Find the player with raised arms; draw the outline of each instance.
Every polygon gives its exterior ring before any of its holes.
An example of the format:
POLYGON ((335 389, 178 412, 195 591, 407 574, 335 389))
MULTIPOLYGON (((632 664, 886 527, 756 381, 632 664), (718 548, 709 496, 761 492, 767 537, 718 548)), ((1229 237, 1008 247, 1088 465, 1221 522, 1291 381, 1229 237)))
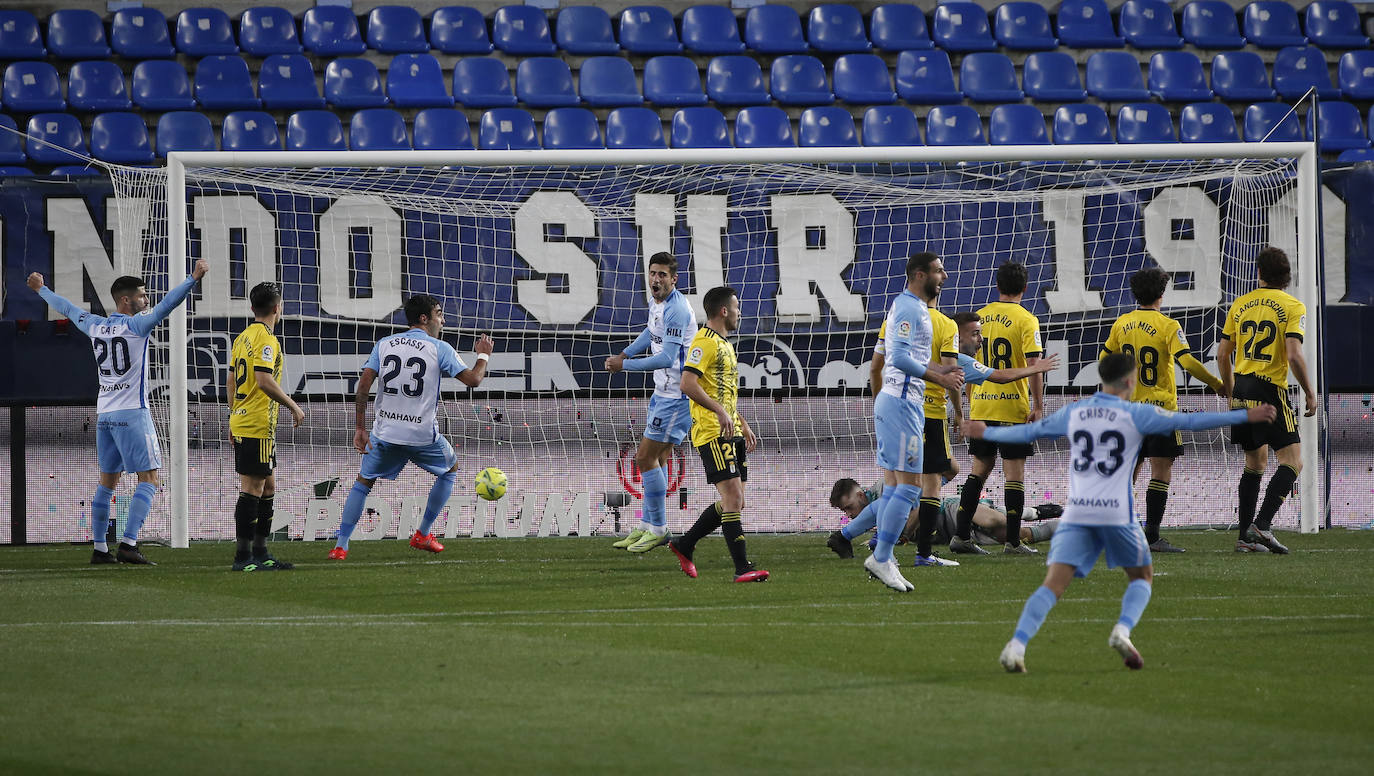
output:
POLYGON ((137 536, 152 507, 162 463, 160 448, 148 404, 149 367, 148 353, 153 331, 191 292, 198 280, 208 272, 209 263, 203 259, 196 261, 191 275, 169 291, 150 312, 144 280, 129 275, 116 278, 110 289, 116 313, 102 317, 83 310, 45 286, 43 276, 35 271, 28 276, 27 285, 90 337, 98 373, 97 424, 96 448, 100 480, 91 503, 91 526, 94 543, 91 564, 126 563, 140 565, 157 565, 143 555, 137 546, 137 536), (111 500, 123 472, 136 472, 138 483, 130 503, 125 529, 116 552, 111 554, 105 540, 109 524, 111 500))
POLYGON ((363 367, 356 390, 354 448, 363 456, 359 474, 345 502, 336 545, 329 553, 329 559, 346 560, 350 537, 362 514, 369 493, 378 477, 394 480, 409 461, 435 476, 419 526, 410 539, 410 547, 438 554, 445 548, 431 533, 436 518, 447 503, 455 484, 458 461, 452 445, 439 432, 436 414, 442 377, 457 377, 463 384, 474 388, 482 382, 493 347, 492 339, 484 333, 475 341, 476 365, 468 367, 449 344, 439 339, 444 323, 443 302, 432 295, 420 294, 407 299, 404 308, 409 330, 378 340, 363 367), (370 436, 365 427, 368 401, 374 381, 379 380, 374 421, 370 436))

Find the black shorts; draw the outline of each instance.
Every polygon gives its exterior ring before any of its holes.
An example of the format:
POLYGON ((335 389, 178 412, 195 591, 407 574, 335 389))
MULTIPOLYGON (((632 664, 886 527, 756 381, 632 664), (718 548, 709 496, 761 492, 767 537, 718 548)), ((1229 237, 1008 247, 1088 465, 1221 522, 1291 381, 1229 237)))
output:
POLYGON ((923 474, 940 474, 949 470, 952 465, 952 452, 949 440, 947 420, 943 419, 926 419, 924 427, 923 474))
POLYGON ((246 437, 233 437, 233 443, 236 473, 247 476, 264 477, 272 475, 276 464, 275 453, 275 444, 274 439, 246 437))
POLYGON ((1231 403, 1231 409, 1242 409, 1264 404, 1274 405, 1279 413, 1272 423, 1240 424, 1231 427, 1231 441, 1247 452, 1267 445, 1277 450, 1299 442, 1297 415, 1288 401, 1287 393, 1276 385, 1251 374, 1237 374, 1235 381, 1231 403))
POLYGON ((1148 435, 1143 438, 1141 446, 1141 458, 1168 458, 1175 459, 1184 455, 1184 449, 1182 445, 1180 432, 1176 431, 1169 434, 1148 435))
MULTIPOLYGON (((1018 443, 1002 443, 994 442, 984 439, 969 439, 969 454, 976 458, 992 458, 999 455, 1005 460, 1009 459, 1013 460, 1029 458, 1035 454, 1035 443, 1022 444, 1018 443)), ((988 427, 1004 427, 1018 424, 1000 421, 984 421, 988 427)))
POLYGON ((697 448, 702 458, 708 482, 714 484, 736 478, 746 483, 748 478, 747 460, 744 437, 737 436, 731 439, 719 438, 697 448))

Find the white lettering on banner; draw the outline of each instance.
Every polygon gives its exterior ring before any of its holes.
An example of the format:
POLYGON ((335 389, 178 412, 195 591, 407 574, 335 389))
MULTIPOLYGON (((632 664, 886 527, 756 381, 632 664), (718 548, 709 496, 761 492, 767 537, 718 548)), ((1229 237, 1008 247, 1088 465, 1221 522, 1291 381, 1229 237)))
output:
POLYGON ((1056 288, 1045 293, 1046 301, 1053 313, 1075 312, 1101 309, 1103 304, 1101 291, 1087 289, 1086 260, 1084 245, 1084 198, 1081 193, 1063 192, 1046 197, 1042 204, 1044 221, 1053 229, 1056 288))
POLYGON ((562 493, 548 493, 537 532, 540 537, 555 535, 569 536, 575 533, 584 536, 590 535, 590 497, 588 492, 573 493, 572 502, 565 505, 562 493))
POLYGON ((1164 304, 1166 308, 1190 308, 1219 306, 1222 298, 1221 279, 1222 272, 1220 215, 1219 208, 1200 187, 1174 187, 1160 192, 1143 210, 1145 249, 1161 268, 1172 275, 1190 274, 1190 288, 1176 290, 1173 277, 1165 293, 1164 304), (1174 224, 1186 224, 1192 227, 1187 237, 1175 237, 1174 224))
POLYGON ((493 512, 492 525, 494 535, 499 538, 514 538, 528 536, 532 521, 534 494, 525 494, 521 496, 521 504, 512 518, 511 513, 515 495, 509 493, 492 503, 493 512))
MULTIPOLYGON (((648 258, 659 252, 673 253, 679 260, 679 273, 690 270, 691 286, 696 289, 695 293, 683 292, 695 310, 698 320, 705 321, 703 299, 707 290, 725 284, 722 257, 723 235, 727 225, 728 198, 723 195, 690 195, 686 197, 686 222, 690 235, 690 258, 679 256, 673 251, 673 231, 676 225, 676 196, 671 194, 637 194, 635 200, 635 222, 640 234, 642 264, 647 273, 648 258)), ((646 284, 646 303, 653 301, 646 284)), ((678 289, 682 291, 686 284, 679 281, 678 289)))
MULTIPOLYGON (((473 510, 477 496, 469 492, 456 492, 451 495, 446 504, 447 513, 444 525, 444 538, 457 538, 462 514, 466 511, 473 510)), ((479 535, 475 517, 471 535, 479 535)))
MULTIPOLYGON (((1348 303, 1347 209, 1345 203, 1330 188, 1323 186, 1321 205, 1321 218, 1323 226, 1323 262, 1326 291, 1327 304, 1348 303)), ((1291 258, 1298 255, 1296 221, 1297 217, 1296 190, 1291 189, 1268 208, 1269 244, 1281 249, 1291 258)), ((1296 286, 1301 267, 1295 263, 1292 267, 1293 281, 1290 291, 1296 286)))
POLYGON ((572 239, 594 237, 596 224, 592 211, 571 192, 535 192, 518 209, 514 218, 514 244, 516 253, 535 271, 544 275, 565 275, 567 279, 564 291, 550 291, 548 278, 516 280, 516 301, 538 321, 545 324, 577 324, 595 308, 599 295, 599 283, 596 264, 572 239), (563 225, 565 240, 551 241, 546 240, 545 227, 554 224, 563 225))
MULTIPOLYGON (((556 390, 577 390, 580 386, 562 354, 555 352, 540 352, 529 355, 529 390, 535 391, 556 390)), ((465 360, 465 363, 475 363, 475 360, 465 360)))
MULTIPOLYGON (((93 288, 100 297, 100 307, 110 314, 114 312, 112 301, 104 296, 116 277, 124 274, 142 276, 140 241, 142 232, 146 230, 149 211, 147 199, 132 200, 123 211, 131 219, 126 222, 120 218, 120 206, 112 196, 105 202, 107 231, 112 231, 115 256, 111 258, 84 200, 79 198, 51 198, 47 200, 47 231, 52 234, 53 272, 51 287, 57 293, 90 311, 92 301, 84 298, 84 278, 89 277, 93 288), (135 228, 125 229, 129 224, 135 228)), ((53 320, 63 317, 55 308, 48 307, 48 319, 53 320)))
MULTIPOLYGON (((460 526, 467 512, 472 512, 472 524, 466 535, 476 538, 492 535, 502 538, 591 535, 590 492, 582 491, 573 493, 509 494, 494 502, 478 501, 471 493, 455 493, 448 499, 444 536, 452 539, 460 536, 460 526), (513 507, 517 498, 521 506, 513 507)), ((375 511, 373 520, 365 511, 351 540, 364 541, 408 537, 417 529, 427 500, 426 496, 411 496, 402 498, 399 517, 391 501, 375 496, 368 496, 365 508, 375 511)), ((302 534, 304 542, 334 537, 342 517, 342 501, 335 499, 311 499, 307 504, 302 534)))
POLYGON ((254 196, 198 196, 190 204, 193 227, 199 232, 200 256, 209 262, 209 269, 201 284, 202 295, 195 307, 197 317, 245 316, 251 314, 246 295, 256 283, 277 278, 277 257, 276 224, 273 214, 254 196), (232 284, 230 254, 232 245, 240 240, 243 247, 243 297, 234 297, 231 293, 232 284))
POLYGON ((325 535, 333 535, 341 523, 342 511, 342 502, 326 499, 313 499, 308 502, 302 536, 303 541, 315 541, 321 532, 329 532, 325 535))
POLYGON ((824 389, 835 388, 862 388, 868 386, 869 372, 871 361, 866 361, 856 366, 846 361, 829 361, 818 371, 815 387, 824 389))
POLYGON ((319 218, 319 270, 321 307, 328 313, 348 318, 382 320, 401 307, 403 252, 403 218, 377 196, 342 196, 319 218), (355 275, 351 270, 359 258, 354 252, 353 237, 355 230, 367 232, 369 236, 368 261, 371 277, 369 297, 355 297, 350 282, 355 275))
POLYGON ((362 540, 376 540, 384 538, 397 518, 396 511, 390 501, 374 495, 369 495, 365 501, 363 511, 353 537, 362 540))
POLYGON ((837 320, 846 323, 862 322, 866 317, 863 295, 850 292, 841 274, 856 259, 855 217, 831 194, 814 195, 776 195, 771 197, 771 221, 777 237, 778 291, 776 298, 777 319, 781 323, 816 323, 822 319, 817 291, 825 296, 837 320), (816 232, 819 238, 818 245, 811 245, 807 232, 816 232))

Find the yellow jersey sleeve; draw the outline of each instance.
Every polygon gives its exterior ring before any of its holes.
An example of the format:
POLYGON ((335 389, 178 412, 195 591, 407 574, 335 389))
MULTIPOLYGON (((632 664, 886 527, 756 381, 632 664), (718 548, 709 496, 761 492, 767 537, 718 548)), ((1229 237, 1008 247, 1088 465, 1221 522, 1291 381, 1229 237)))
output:
POLYGON ((1305 335, 1306 313, 1305 304, 1290 296, 1287 325, 1284 332, 1285 337, 1292 337, 1302 341, 1305 335))
POLYGON ((702 328, 695 335, 690 344, 683 368, 700 376, 704 376, 708 367, 716 361, 716 353, 719 339, 710 336, 707 328, 702 328))
POLYGON ((1018 316, 1020 325, 1021 349, 1026 358, 1038 356, 1043 352, 1039 323, 1037 318, 1029 312, 1022 309, 1022 315, 1018 316))
POLYGON ((1163 342, 1167 343, 1168 347, 1172 349, 1173 357, 1177 359, 1184 355, 1189 354, 1191 350, 1179 322, 1171 318, 1166 318, 1168 330, 1163 338, 1163 342))
POLYGON ((874 347, 873 352, 878 355, 885 355, 886 320, 884 320, 880 327, 877 340, 874 347))
POLYGON ((1121 333, 1126 316, 1124 315, 1117 318, 1110 330, 1108 338, 1102 347, 1102 351, 1099 356, 1099 360, 1107 355, 1121 351, 1121 333))

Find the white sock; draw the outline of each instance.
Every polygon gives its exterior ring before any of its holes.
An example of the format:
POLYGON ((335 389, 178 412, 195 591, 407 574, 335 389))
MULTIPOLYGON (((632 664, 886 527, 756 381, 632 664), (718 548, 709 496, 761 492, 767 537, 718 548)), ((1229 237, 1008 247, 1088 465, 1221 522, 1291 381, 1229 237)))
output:
POLYGON ((127 538, 121 538, 120 543, 127 546, 133 548, 137 546, 136 540, 132 540, 127 538))
POLYGON ((104 553, 109 551, 108 546, 106 542, 101 541, 99 542, 94 542, 94 550, 104 553))
POLYGON ((646 529, 656 537, 663 537, 667 532, 666 526, 648 525, 646 529))

